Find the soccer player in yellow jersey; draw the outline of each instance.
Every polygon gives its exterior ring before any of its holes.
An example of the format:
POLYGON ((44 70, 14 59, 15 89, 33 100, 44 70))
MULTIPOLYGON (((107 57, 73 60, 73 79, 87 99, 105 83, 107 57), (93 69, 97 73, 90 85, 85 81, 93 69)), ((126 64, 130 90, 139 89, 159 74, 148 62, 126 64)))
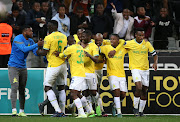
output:
MULTIPOLYGON (((95 63, 95 72, 97 79, 98 83, 97 81, 98 87, 97 89, 99 90, 100 88, 101 80, 103 75, 103 71, 102 69, 104 65, 105 62, 101 63, 95 63)), ((110 44, 108 45, 112 44, 110 42, 110 39, 109 41, 103 40, 103 35, 101 33, 97 33, 94 38, 95 40, 95 44, 99 47, 103 45, 107 45, 110 44)), ((102 104, 98 105, 96 108, 96 113, 99 117, 101 114, 101 112, 103 117, 107 117, 108 116, 105 112, 103 108, 102 104)), ((103 57, 100 55, 98 59, 99 60, 103 60, 103 57)), ((99 101, 102 103, 102 99, 100 98, 99 97, 99 101)))
POLYGON ((129 67, 131 71, 134 83, 135 83, 136 89, 134 95, 134 114, 137 116, 143 116, 143 111, 145 107, 147 98, 147 92, 149 85, 149 67, 148 52, 150 52, 154 58, 154 62, 153 67, 155 71, 157 70, 157 66, 158 58, 157 54, 150 42, 144 40, 144 31, 142 28, 138 28, 136 31, 135 36, 136 38, 130 41, 126 41, 124 48, 128 49, 129 59, 129 67), (139 105, 139 109, 138 107, 139 105))
MULTIPOLYGON (((89 92, 92 96, 92 97, 94 100, 96 105, 97 105, 99 97, 99 95, 97 91, 97 85, 96 78, 97 80, 95 73, 95 61, 99 60, 98 59, 99 54, 99 50, 96 44, 91 42, 91 35, 92 35, 91 31, 87 30, 84 32, 83 32, 82 36, 82 40, 81 45, 84 49, 85 53, 85 57, 84 64, 86 76, 86 86, 84 86, 83 91, 83 92, 87 99, 90 105, 91 108, 92 106, 92 102, 91 97, 88 93, 89 90, 89 92)), ((93 117, 94 115, 93 111, 92 111, 93 117)))
MULTIPOLYGON (((119 38, 120 37, 116 34, 112 34, 110 37, 111 45, 100 46, 100 55, 104 55, 102 56, 106 57, 107 67, 107 74, 111 90, 113 91, 115 107, 117 112, 117 117, 122 117, 121 108, 121 104, 120 100, 123 100, 125 98, 127 90, 127 85, 125 76, 124 65, 124 57, 127 52, 125 48, 123 48, 122 44, 120 44, 119 38), (115 54, 112 58, 110 57, 109 56, 109 52, 115 50, 120 45, 120 46, 118 52, 117 50, 115 54)), ((116 114, 114 113, 112 114, 114 114, 113 116, 116 114)))
POLYGON ((65 46, 67 46, 67 37, 63 34, 57 31, 58 25, 57 21, 53 20, 51 20, 48 24, 48 28, 50 35, 46 36, 44 40, 44 44, 43 49, 38 49, 37 52, 38 55, 42 55, 44 56, 46 55, 48 61, 48 65, 47 69, 44 83, 45 89, 45 91, 48 97, 48 99, 54 108, 56 112, 53 115, 53 117, 60 117, 64 116, 65 108, 66 96, 64 88, 64 86, 67 80, 67 67, 65 61, 66 60, 59 57, 56 57, 53 53, 54 51, 63 52, 65 46), (54 84, 56 80, 57 82, 57 83, 59 94, 60 108, 58 103, 54 91, 53 93, 52 87, 54 84))
POLYGON ((76 118, 85 118, 88 116, 84 113, 83 106, 84 106, 89 113, 91 112, 90 108, 87 102, 85 97, 84 96, 79 98, 80 92, 82 89, 83 84, 85 83, 85 79, 86 75, 85 76, 84 61, 84 50, 82 46, 78 44, 75 44, 75 40, 74 40, 73 36, 69 36, 68 39, 68 43, 72 43, 69 41, 73 41, 74 43, 74 44, 66 48, 63 52, 64 53, 55 52, 55 55, 61 57, 59 58, 69 57, 68 59, 70 66, 71 75, 72 79, 70 84, 69 89, 71 89, 71 96, 73 99, 75 104, 78 109, 78 117, 76 118))

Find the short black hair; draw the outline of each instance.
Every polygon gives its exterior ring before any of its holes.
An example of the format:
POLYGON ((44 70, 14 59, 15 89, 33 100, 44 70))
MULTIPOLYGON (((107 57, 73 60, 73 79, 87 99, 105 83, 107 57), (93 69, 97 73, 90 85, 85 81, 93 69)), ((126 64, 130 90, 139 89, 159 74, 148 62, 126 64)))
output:
POLYGON ((145 9, 145 7, 143 6, 138 6, 136 10, 138 12, 141 7, 145 9))
POLYGON ((50 23, 54 26, 58 28, 58 22, 55 20, 50 20, 49 23, 50 23))
POLYGON ((104 8, 104 4, 101 2, 99 2, 96 4, 96 8, 98 5, 102 5, 104 8))
POLYGON ((12 8, 11 9, 12 13, 14 11, 20 11, 19 8, 20 7, 16 4, 13 4, 12 8))
POLYGON ((18 0, 15 2, 23 2, 23 0, 18 0))
POLYGON ((72 39, 74 39, 73 35, 69 35, 67 38, 67 40, 72 39))
POLYGON ((144 28, 136 28, 135 30, 135 34, 139 31, 144 31, 144 28))
POLYGON ((110 35, 110 37, 113 36, 117 37, 119 41, 120 38, 118 34, 114 34, 114 33, 110 35))
POLYGON ((40 4, 40 2, 34 2, 33 4, 33 8, 36 3, 40 4))
POLYGON ((66 8, 64 4, 60 4, 58 8, 58 11, 60 7, 62 7, 66 8))
POLYGON ((84 33, 89 36, 92 36, 92 32, 90 30, 86 30, 82 33, 84 33))
POLYGON ((29 28, 33 28, 32 27, 28 25, 24 25, 22 28, 22 32, 29 28))

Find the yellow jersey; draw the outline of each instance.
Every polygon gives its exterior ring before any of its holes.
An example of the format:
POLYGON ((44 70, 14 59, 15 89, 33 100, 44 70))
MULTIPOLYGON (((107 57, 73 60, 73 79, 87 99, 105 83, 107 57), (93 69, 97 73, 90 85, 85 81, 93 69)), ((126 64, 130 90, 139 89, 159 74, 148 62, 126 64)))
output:
POLYGON ((78 34, 74 34, 73 36, 76 42, 76 44, 78 44, 80 40, 79 39, 77 35, 78 34))
MULTIPOLYGON (((122 47, 125 41, 126 40, 120 39, 119 41, 119 45, 114 49, 117 51, 119 51, 122 47)), ((95 70, 101 70, 103 68, 104 64, 105 63, 95 63, 95 70)), ((103 40, 103 42, 102 46, 107 45, 111 45, 111 44, 110 40, 103 40)), ((103 60, 101 54, 99 57, 99 60, 103 60)))
MULTIPOLYGON (((95 71, 95 63, 96 62, 92 61, 93 60, 85 55, 85 59, 84 64, 86 74, 87 73, 94 73, 95 71)), ((99 56, 99 50, 98 46, 94 43, 91 42, 83 49, 91 55, 94 56, 99 56)))
POLYGON ((47 56, 48 63, 48 67, 57 67, 64 63, 65 61, 64 57, 63 59, 59 57, 57 57, 52 53, 56 51, 62 52, 64 51, 64 47, 67 46, 67 37, 63 34, 59 32, 54 32, 50 34, 51 35, 46 36, 44 40, 44 44, 43 49, 48 50, 50 51, 48 52, 46 58, 47 56))
POLYGON ((60 53, 59 56, 61 58, 69 56, 67 57, 69 57, 68 61, 70 65, 71 76, 74 77, 74 76, 81 77, 85 77, 84 61, 84 50, 82 46, 78 44, 73 44, 75 45, 72 45, 66 48, 63 52, 64 53, 60 53))
POLYGON ((144 40, 140 43, 137 42, 136 39, 132 39, 134 40, 127 41, 125 42, 124 47, 124 48, 128 49, 129 61, 129 66, 130 70, 135 69, 144 70, 148 70, 149 68, 148 52, 152 53, 156 51, 154 49, 153 47, 149 41, 146 41, 144 40))
MULTIPOLYGON (((105 63, 95 63, 95 70, 101 70, 103 68, 104 64, 105 63)), ((111 44, 110 40, 103 39, 103 41, 102 45, 111 45, 111 44)), ((101 55, 100 57, 99 55, 99 60, 103 60, 101 55)), ((95 40, 93 39, 90 40, 94 43, 95 43, 95 40)))
POLYGON ((115 54, 113 58, 109 58, 108 53, 111 51, 116 49, 114 48, 110 45, 105 45, 107 46, 101 46, 100 49, 100 53, 104 54, 106 58, 107 62, 107 76, 114 76, 121 77, 125 77, 124 64, 124 57, 127 52, 126 49, 121 46, 121 49, 117 52, 115 54))

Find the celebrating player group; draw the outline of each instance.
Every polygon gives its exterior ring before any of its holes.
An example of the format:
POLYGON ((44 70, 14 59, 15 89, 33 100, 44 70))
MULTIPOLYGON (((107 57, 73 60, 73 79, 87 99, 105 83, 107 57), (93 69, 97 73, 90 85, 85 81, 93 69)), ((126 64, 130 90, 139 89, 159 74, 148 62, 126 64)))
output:
MULTIPOLYGON (((112 115, 118 117, 122 118, 121 107, 121 103, 126 96, 127 88, 126 75, 124 69, 124 57, 126 53, 128 53, 129 59, 129 68, 131 71, 133 80, 136 88, 134 94, 134 106, 133 111, 135 116, 144 116, 143 111, 145 107, 147 98, 147 93, 149 85, 149 66, 148 53, 150 52, 154 58, 154 62, 153 67, 156 72, 157 66, 158 58, 157 54, 150 42, 144 39, 144 30, 138 27, 135 32, 135 39, 127 41, 120 39, 117 34, 110 34, 110 40, 103 39, 103 35, 101 33, 97 33, 92 40, 92 35, 91 31, 82 29, 78 29, 78 40, 72 36, 67 37, 62 33, 57 31, 58 24, 55 20, 51 20, 48 24, 49 35, 47 35, 44 39, 43 49, 40 39, 39 44, 30 49, 35 51, 35 47, 38 47, 35 52, 37 55, 46 56, 48 63, 47 69, 44 82, 44 89, 48 99, 39 105, 40 112, 43 116, 43 109, 47 102, 50 102, 56 112, 51 117, 65 117, 65 106, 66 98, 65 87, 67 80, 67 65, 66 61, 68 61, 68 68, 70 71, 71 76, 71 80, 69 88, 71 97, 74 102, 68 106, 69 108, 76 107, 78 111, 77 115, 74 113, 72 114, 78 118, 83 118, 99 116, 107 117, 108 116, 103 108, 102 101, 98 91, 101 83, 101 79, 103 75, 102 69, 104 64, 107 63, 107 75, 109 83, 111 89, 113 94, 112 115), (59 99, 59 103, 52 88, 56 84, 58 89, 59 99), (95 103, 95 111, 92 106, 95 103)), ((15 42, 19 45, 22 43, 15 42)), ((15 107, 11 109, 16 110, 15 107)), ((16 115, 15 111, 13 114, 16 115)), ((13 77, 12 80, 13 85, 13 77)), ((13 100, 12 103, 14 105, 13 100)), ((24 108, 22 105, 22 109, 24 108)))

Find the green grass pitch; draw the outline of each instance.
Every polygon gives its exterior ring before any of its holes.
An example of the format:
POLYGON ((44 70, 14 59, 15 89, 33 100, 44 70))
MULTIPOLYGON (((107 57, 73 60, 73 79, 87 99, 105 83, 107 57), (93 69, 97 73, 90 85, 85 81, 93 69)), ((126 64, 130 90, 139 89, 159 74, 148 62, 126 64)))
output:
POLYGON ((53 118, 49 116, 30 116, 30 115, 27 117, 20 117, 2 116, 1 114, 0 118, 0 122, 179 122, 180 120, 180 116, 174 116, 168 115, 162 116, 152 115, 148 115, 144 117, 135 117, 131 115, 124 115, 123 118, 111 117, 104 117, 86 118, 80 118, 78 119, 73 117, 57 118, 53 118))

